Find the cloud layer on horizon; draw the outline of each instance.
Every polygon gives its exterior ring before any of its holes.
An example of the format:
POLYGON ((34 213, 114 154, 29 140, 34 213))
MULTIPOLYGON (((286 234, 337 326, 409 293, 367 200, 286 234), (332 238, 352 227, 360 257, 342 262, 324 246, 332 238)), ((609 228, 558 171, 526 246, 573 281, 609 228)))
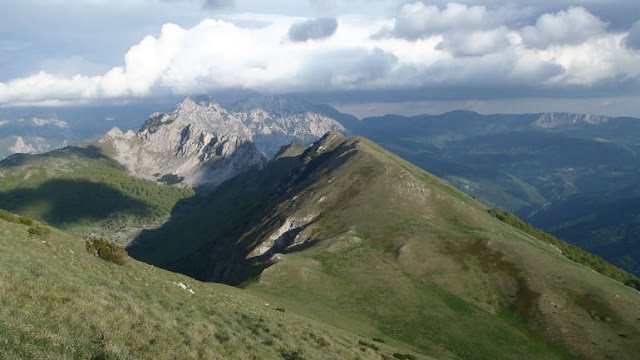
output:
MULTIPOLYGON (((568 89, 613 89, 618 84, 638 84, 640 76, 640 25, 621 31, 608 29, 609 24, 582 7, 573 7, 539 16, 524 26, 514 25, 504 9, 455 3, 439 6, 413 2, 402 5, 393 17, 379 18, 350 15, 328 18, 308 19, 290 16, 262 16, 263 26, 243 26, 239 21, 206 19, 191 28, 169 23, 164 25, 158 35, 145 37, 125 53, 123 64, 98 75, 69 72, 68 68, 58 72, 49 69, 0 83, 0 105, 32 104, 135 97, 169 94, 190 94, 228 88, 275 92, 418 91, 424 88, 471 88, 499 95, 518 87, 523 94, 568 89)), ((74 63, 87 65, 78 58, 74 63)), ((231 2, 213 1, 218 4, 231 2)), ((514 19, 519 16, 511 11, 514 19)))

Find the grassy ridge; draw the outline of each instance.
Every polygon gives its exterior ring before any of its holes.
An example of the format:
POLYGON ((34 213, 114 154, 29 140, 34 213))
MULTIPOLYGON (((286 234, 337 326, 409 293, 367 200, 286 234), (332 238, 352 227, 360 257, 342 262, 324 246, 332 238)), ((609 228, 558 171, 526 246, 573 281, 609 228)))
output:
POLYGON ((488 212, 498 219, 540 240, 555 246, 567 257, 573 261, 591 268, 600 273, 633 288, 640 290, 640 278, 613 265, 602 258, 561 240, 552 235, 523 222, 523 221, 513 214, 498 208, 492 208, 488 212))
POLYGON ((305 316, 372 338, 408 344, 422 353, 439 358, 480 359, 544 359, 605 358, 634 359, 640 334, 634 315, 640 310, 636 291, 568 260, 545 242, 538 241, 489 215, 485 206, 433 176, 362 138, 345 138, 334 134, 324 138, 287 166, 276 170, 277 161, 262 171, 235 178, 195 206, 202 211, 180 213, 131 249, 133 254, 146 256, 156 264, 204 278, 243 284, 244 288, 305 316))
POLYGON ((635 316, 640 310, 637 291, 568 260, 545 242, 526 235, 489 214, 484 205, 429 174, 362 138, 345 138, 333 133, 298 157, 272 163, 268 168, 236 178, 207 197, 187 200, 166 225, 142 238, 131 250, 156 261, 158 265, 208 278, 215 275, 229 282, 244 280, 245 291, 199 282, 137 263, 116 267, 71 247, 73 240, 53 231, 54 243, 28 234, 22 225, 10 224, 6 236, 15 238, 0 255, 0 264, 23 271, 0 273, 0 287, 4 295, 0 316, 12 318, 0 332, 14 357, 40 358, 48 352, 69 358, 132 357, 215 358, 229 353, 240 358, 356 358, 371 359, 413 358, 415 352, 443 359, 636 359, 640 331, 635 316), (75 324, 89 317, 78 333, 59 324, 75 324), (42 306, 32 307, 33 299, 45 299, 42 306), (319 322, 309 322, 291 315, 299 314, 319 322), (51 333, 62 336, 50 341, 51 333), (372 338, 385 340, 373 345, 372 338))
POLYGON ((0 220, 0 347, 0 359, 320 359, 333 358, 392 359, 394 353, 412 355, 399 343, 392 345, 378 344, 378 349, 364 348, 359 343, 367 339, 297 316, 280 303, 266 301, 247 292, 223 285, 202 283, 178 274, 167 272, 133 260, 122 266, 109 263, 87 253, 81 240, 55 229, 46 237, 28 235, 27 225, 0 220))
POLYGON ((314 171, 294 186, 273 215, 251 232, 263 239, 294 219, 304 219, 310 214, 320 214, 310 223, 292 230, 297 241, 307 238, 315 244, 300 251, 287 251, 254 282, 247 284, 248 288, 274 298, 285 298, 301 312, 339 326, 349 327, 355 322, 369 331, 372 337, 378 335, 408 343, 427 353, 466 359, 516 359, 633 358, 636 350, 633 345, 640 337, 639 329, 633 317, 638 310, 638 292, 566 260, 546 243, 530 238, 490 216, 483 205, 439 180, 363 139, 345 139, 342 144, 321 144, 326 149, 337 148, 333 156, 305 165, 314 171))

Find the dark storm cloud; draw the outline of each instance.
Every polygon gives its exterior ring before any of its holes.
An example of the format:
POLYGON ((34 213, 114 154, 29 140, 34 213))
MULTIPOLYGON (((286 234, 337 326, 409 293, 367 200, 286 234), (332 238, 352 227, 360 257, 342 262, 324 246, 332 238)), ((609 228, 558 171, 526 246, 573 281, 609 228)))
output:
POLYGON ((310 19, 303 22, 293 24, 290 28, 288 33, 290 41, 297 42, 304 42, 310 40, 322 39, 330 37, 336 32, 338 25, 337 18, 319 18, 317 19, 310 19))

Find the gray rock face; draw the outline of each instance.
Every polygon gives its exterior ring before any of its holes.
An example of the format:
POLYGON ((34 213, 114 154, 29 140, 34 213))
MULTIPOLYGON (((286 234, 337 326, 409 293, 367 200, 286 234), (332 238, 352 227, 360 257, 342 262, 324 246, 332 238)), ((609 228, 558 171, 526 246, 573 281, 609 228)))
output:
POLYGON ((212 188, 252 167, 262 167, 268 160, 264 154, 271 156, 283 145, 295 141, 305 144, 313 142, 328 131, 341 131, 345 129, 338 122, 326 116, 309 111, 303 106, 296 106, 279 102, 268 102, 263 106, 258 102, 241 103, 233 110, 228 110, 213 102, 196 102, 188 97, 170 113, 153 113, 138 132, 131 131, 124 133, 115 127, 95 143, 109 155, 122 164, 134 175, 158 181, 189 187, 202 186, 212 188))
POLYGON ((221 125, 222 131, 214 131, 216 121, 228 127, 234 125, 225 123, 224 113, 213 112, 210 108, 194 109, 193 116, 185 117, 185 107, 193 105, 191 101, 182 103, 172 114, 153 113, 138 132, 131 131, 124 133, 116 127, 96 142, 105 152, 122 164, 135 176, 187 187, 205 187, 212 188, 252 167, 262 167, 268 159, 246 137, 225 133, 226 128, 221 125), (212 114, 210 123, 205 120, 208 114, 212 114))
POLYGON ((281 146, 294 142, 307 146, 316 141, 326 133, 331 131, 344 132, 345 128, 333 118, 324 114, 317 106, 300 100, 292 96, 274 95, 262 95, 252 97, 237 103, 230 107, 232 112, 246 127, 250 138, 263 153, 270 157, 274 156, 281 146))
POLYGON ((573 125, 582 125, 580 124, 596 125, 603 124, 609 121, 607 117, 588 114, 560 113, 544 113, 532 125, 543 128, 556 128, 573 125))

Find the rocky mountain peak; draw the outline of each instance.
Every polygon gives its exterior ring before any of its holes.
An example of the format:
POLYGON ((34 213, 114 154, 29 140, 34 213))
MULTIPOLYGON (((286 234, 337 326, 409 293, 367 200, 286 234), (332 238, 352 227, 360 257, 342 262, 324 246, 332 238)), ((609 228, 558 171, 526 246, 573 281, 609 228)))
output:
POLYGON ((193 109, 199 105, 190 97, 188 97, 184 99, 184 100, 177 104, 173 111, 173 113, 179 112, 182 111, 188 111, 193 109))
POLYGON ((318 110, 311 104, 292 96, 282 95, 262 95, 248 98, 224 109, 219 103, 204 99, 197 102, 190 98, 184 99, 171 113, 161 115, 155 114, 147 120, 148 125, 144 126, 152 131, 156 126, 167 125, 175 122, 174 126, 183 127, 189 125, 193 128, 214 134, 227 134, 245 138, 254 142, 260 151, 270 157, 274 155, 282 145, 297 142, 307 146, 329 131, 344 131, 345 129, 338 121, 318 110))
POLYGON ((204 99, 196 101, 191 98, 184 99, 169 113, 152 113, 138 132, 123 133, 117 129, 113 129, 97 142, 102 147, 132 173, 139 176, 160 181, 170 175, 174 184, 177 178, 183 186, 196 187, 203 185, 214 187, 250 167, 260 167, 267 163, 267 156, 274 156, 281 146, 295 142, 305 145, 312 143, 329 131, 343 131, 344 127, 334 119, 313 110, 314 106, 292 97, 267 95, 248 99, 227 110, 216 102, 204 99))
POLYGON ((227 111, 219 104, 213 101, 201 99, 197 101, 190 97, 186 97, 182 102, 178 103, 171 113, 172 117, 185 117, 195 112, 201 112, 205 109, 210 112, 218 112, 223 113, 227 111))
POLYGON ((190 98, 186 98, 169 113, 153 113, 145 122, 138 132, 124 134, 118 129, 113 129, 96 143, 132 173, 137 176, 187 187, 213 188, 236 175, 253 167, 262 167, 268 160, 250 141, 246 127, 216 103, 197 103, 190 98))

